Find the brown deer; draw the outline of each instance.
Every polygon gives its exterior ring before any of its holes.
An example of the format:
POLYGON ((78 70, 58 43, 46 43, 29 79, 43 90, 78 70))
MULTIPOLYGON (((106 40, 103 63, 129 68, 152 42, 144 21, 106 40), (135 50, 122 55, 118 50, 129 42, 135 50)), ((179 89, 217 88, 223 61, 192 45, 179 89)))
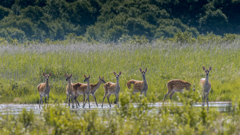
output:
POLYGON ((116 74, 115 72, 113 72, 116 78, 117 82, 117 83, 108 82, 104 84, 105 94, 103 98, 102 106, 103 108, 103 103, 106 96, 107 96, 108 102, 111 108, 111 105, 109 101, 109 96, 110 98, 111 94, 115 94, 116 99, 116 103, 118 104, 119 96, 120 87, 119 82, 119 78, 121 74, 121 72, 118 73, 120 74, 116 74))
MULTIPOLYGON (((99 79, 98 83, 94 84, 90 84, 90 93, 93 97, 98 108, 98 105, 96 100, 95 93, 102 83, 106 83, 103 76, 102 79, 99 75, 99 79)), ((88 94, 86 93, 87 91, 87 84, 82 84, 82 87, 79 87, 79 89, 77 89, 76 94, 77 94, 76 97, 80 95, 83 95, 83 101, 85 101, 85 94, 88 94)))
POLYGON ((72 74, 70 75, 65 74, 66 80, 68 83, 66 88, 66 92, 67 96, 66 101, 67 101, 69 102, 69 106, 70 106, 70 98, 72 101, 72 108, 74 108, 74 103, 73 105, 74 99, 76 103, 76 107, 79 106, 79 102, 76 100, 78 95, 75 95, 76 93, 77 88, 81 86, 83 84, 79 83, 72 84, 71 80, 72 74))
POLYGON ((49 98, 50 87, 49 80, 49 76, 51 76, 51 73, 47 74, 43 73, 43 75, 45 78, 45 83, 41 83, 37 86, 40 96, 39 103, 39 107, 40 109, 40 104, 42 104, 42 97, 44 97, 45 99, 45 101, 47 104, 46 97, 47 95, 47 101, 49 98))
POLYGON ((205 70, 205 75, 206 77, 201 79, 200 82, 200 84, 203 88, 203 93, 202 102, 202 106, 205 106, 205 100, 206 98, 207 106, 207 110, 209 110, 208 96, 211 89, 211 83, 209 81, 209 73, 212 68, 211 66, 209 69, 205 69, 204 65, 203 67, 204 72, 205 70))
POLYGON ((85 100, 85 94, 87 94, 87 99, 89 104, 89 108, 90 108, 89 95, 91 90, 89 82, 90 76, 90 74, 88 78, 86 75, 85 75, 84 74, 85 80, 83 81, 88 83, 86 84, 82 84, 78 87, 76 89, 76 97, 79 95, 83 95, 83 109, 86 103, 85 100))
MULTIPOLYGON (((172 101, 172 97, 175 92, 183 92, 184 88, 187 90, 190 90, 191 84, 189 82, 178 79, 172 79, 174 80, 170 80, 167 84, 168 91, 166 95, 164 97, 163 103, 164 102, 166 97, 170 94, 170 98, 172 101)), ((195 91, 195 88, 193 88, 193 91, 195 91)))
POLYGON ((142 95, 143 91, 146 98, 146 93, 148 89, 148 86, 145 75, 147 71, 147 67, 145 70, 146 71, 142 71, 141 67, 140 70, 140 71, 142 74, 143 81, 131 80, 130 79, 127 83, 128 90, 129 89, 131 88, 131 84, 132 84, 134 85, 133 90, 134 93, 141 92, 142 95))

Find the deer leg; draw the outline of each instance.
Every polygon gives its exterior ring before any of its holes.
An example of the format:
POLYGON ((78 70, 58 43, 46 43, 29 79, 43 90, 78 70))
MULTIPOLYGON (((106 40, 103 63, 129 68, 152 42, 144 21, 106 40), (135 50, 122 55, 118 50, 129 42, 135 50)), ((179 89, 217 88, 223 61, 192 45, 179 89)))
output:
POLYGON ((80 107, 78 100, 77 102, 77 97, 78 96, 74 97, 74 99, 76 103, 76 109, 79 105, 80 107))
POLYGON ((68 105, 70 108, 70 95, 68 98, 68 105))
POLYGON ((104 100, 107 94, 105 94, 103 98, 102 104, 102 108, 103 106, 104 100))
POLYGON ((209 110, 209 106, 208 99, 208 94, 207 92, 206 96, 207 108, 207 112, 209 110))
POLYGON ((74 108, 74 97, 73 95, 71 99, 72 101, 72 108, 74 108))
POLYGON ((83 109, 85 104, 85 102, 84 104, 85 100, 85 94, 83 94, 83 109))
POLYGON ((165 98, 172 92, 168 92, 164 97, 163 103, 165 100, 165 98))
POLYGON ((93 97, 98 108, 98 105, 96 99, 95 94, 92 94, 93 97))
POLYGON ((119 99, 117 92, 115 95, 116 99, 116 103, 118 106, 119 107, 118 101, 119 99))
POLYGON ((47 104, 49 101, 49 95, 47 95, 47 104))
POLYGON ((39 105, 39 109, 41 104, 42 98, 42 96, 40 94, 39 105))
POLYGON ((144 91, 144 94, 146 98, 146 91, 144 91))
POLYGON ((107 96, 108 102, 111 108, 111 105, 109 101, 109 96, 110 98, 111 94, 107 94, 109 95, 107 96))
POLYGON ((90 93, 87 94, 87 99, 89 104, 89 108, 90 108, 89 95, 90 93))
POLYGON ((205 106, 205 93, 203 91, 202 102, 202 106, 205 106))
POLYGON ((170 95, 170 99, 172 100, 172 97, 175 92, 173 91, 170 95))

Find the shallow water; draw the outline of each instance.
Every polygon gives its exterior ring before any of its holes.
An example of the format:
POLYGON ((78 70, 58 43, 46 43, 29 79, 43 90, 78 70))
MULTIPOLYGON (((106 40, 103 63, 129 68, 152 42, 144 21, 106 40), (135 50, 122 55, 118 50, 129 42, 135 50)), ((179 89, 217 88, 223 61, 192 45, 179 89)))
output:
MULTIPOLYGON (((42 106, 40 109, 38 104, 0 104, 0 113, 3 114, 14 114, 16 115, 23 111, 21 110, 25 107, 27 111, 33 110, 35 114, 39 114, 43 111, 42 106)), ((89 105, 87 104, 86 103, 85 108, 82 108, 82 103, 80 103, 80 107, 76 108, 69 108, 72 110, 78 112, 76 113, 81 113, 85 111, 89 110, 98 109, 99 111, 108 110, 113 110, 115 109, 110 109, 109 104, 103 104, 103 108, 102 109, 101 104, 99 104, 98 108, 94 102, 93 102, 90 103, 91 108, 89 109, 89 105)), ((219 111, 222 112, 226 112, 231 106, 231 102, 209 102, 209 107, 211 108, 215 108, 219 111)), ((162 103, 160 102, 156 102, 158 103, 150 104, 149 103, 149 107, 153 107, 160 108, 162 107, 162 103)), ((198 107, 202 107, 202 105, 201 103, 198 103, 193 105, 193 106, 198 107)), ((173 104, 180 106, 182 106, 182 103, 173 102, 173 104)), ((163 105, 169 105, 171 104, 167 102, 163 105)), ((133 105, 135 106, 133 107, 137 107, 137 103, 133 105)), ((50 106, 54 106, 54 104, 50 104, 50 106)), ((112 104, 112 108, 116 105, 112 104)), ((60 104, 63 105, 67 106, 67 104, 60 104)), ((205 105, 206 107, 206 104, 205 105)))

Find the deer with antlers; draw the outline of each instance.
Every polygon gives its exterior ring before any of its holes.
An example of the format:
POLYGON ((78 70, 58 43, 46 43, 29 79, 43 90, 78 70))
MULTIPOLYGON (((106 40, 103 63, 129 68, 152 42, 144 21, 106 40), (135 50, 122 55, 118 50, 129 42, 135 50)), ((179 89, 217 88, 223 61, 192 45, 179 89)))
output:
MULTIPOLYGON (((191 84, 189 82, 178 79, 172 79, 174 80, 170 80, 167 84, 168 91, 166 95, 164 97, 163 103, 164 102, 166 97, 170 94, 170 98, 172 101, 172 97, 175 92, 183 92, 184 88, 187 90, 190 90, 191 84)), ((193 91, 195 91, 195 88, 193 88, 193 91)))
POLYGON ((202 78, 199 83, 200 83, 200 84, 203 88, 203 93, 202 102, 202 106, 205 106, 205 99, 207 103, 207 110, 209 110, 208 96, 211 89, 211 83, 209 81, 209 73, 212 68, 211 66, 209 69, 205 69, 204 65, 203 67, 204 72, 205 70, 205 78, 202 78))
POLYGON ((72 74, 70 75, 65 74, 66 80, 68 83, 66 89, 67 98, 66 99, 69 103, 69 107, 70 105, 70 100, 72 100, 72 108, 74 108, 74 99, 76 103, 76 107, 79 106, 79 102, 76 100, 78 95, 75 94, 77 94, 76 92, 77 88, 81 86, 83 84, 79 83, 72 84, 71 80, 72 74))
POLYGON ((119 96, 120 87, 119 82, 119 78, 121 74, 121 72, 118 73, 120 74, 116 74, 115 72, 113 72, 115 76, 117 81, 116 83, 108 82, 104 84, 105 94, 103 98, 102 106, 103 108, 103 103, 106 96, 107 96, 108 101, 110 108, 111 106, 111 105, 109 101, 109 96, 110 98, 111 94, 115 94, 116 99, 116 103, 118 104, 119 96))
POLYGON ((134 85, 133 90, 134 93, 141 92, 142 95, 143 91, 146 98, 146 93, 148 89, 148 86, 145 75, 146 75, 147 69, 146 67, 145 71, 142 71, 141 67, 140 70, 140 71, 142 75, 143 81, 131 80, 130 79, 127 83, 128 90, 129 89, 131 88, 131 84, 132 84, 134 85))
POLYGON ((40 96, 39 103, 39 107, 40 109, 40 104, 42 104, 42 97, 44 97, 45 98, 45 102, 47 103, 46 99, 48 100, 49 98, 50 86, 49 82, 49 78, 51 75, 51 73, 47 74, 43 73, 43 75, 45 79, 45 83, 41 83, 37 86, 40 96), (47 95, 47 98, 46 97, 47 95))

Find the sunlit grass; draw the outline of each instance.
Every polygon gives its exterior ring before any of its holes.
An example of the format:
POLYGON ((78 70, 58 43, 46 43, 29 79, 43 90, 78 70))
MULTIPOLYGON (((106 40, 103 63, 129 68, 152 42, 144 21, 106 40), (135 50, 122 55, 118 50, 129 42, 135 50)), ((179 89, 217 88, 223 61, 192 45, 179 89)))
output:
MULTIPOLYGON (((91 75, 90 83, 97 83, 99 76, 104 76, 105 81, 117 82, 112 71, 118 72, 122 71, 120 78, 120 84, 121 90, 127 89, 126 82, 131 79, 142 80, 139 68, 148 68, 146 77, 149 87, 147 93, 147 97, 153 96, 157 96, 158 102, 162 100, 167 91, 166 84, 170 79, 181 79, 189 82, 196 87, 197 91, 201 89, 198 83, 200 79, 205 77, 202 66, 214 68, 210 72, 210 81, 212 84, 212 89, 209 96, 209 101, 227 101, 238 95, 240 86, 239 81, 240 81, 239 72, 240 74, 239 61, 239 42, 235 42, 230 44, 212 44, 200 45, 196 44, 190 45, 185 45, 173 43, 156 42, 146 45, 121 45, 101 44, 95 45, 83 43, 66 45, 33 45, 26 47, 8 45, 1 48, 0 55, 0 89, 0 103, 13 102, 14 98, 20 98, 20 103, 37 103, 39 100, 39 95, 37 89, 37 84, 44 82, 42 72, 47 73, 52 73, 50 80, 51 89, 50 94, 50 99, 54 102, 65 101, 66 97, 65 91, 67 83, 64 74, 73 74, 72 82, 83 82, 84 78, 83 75, 91 75)), ((103 85, 102 84, 96 93, 97 102, 101 102, 104 95, 103 85)), ((116 98, 112 95, 110 98, 111 102, 116 98)), ((82 102, 82 95, 77 99, 82 102)), ((176 100, 176 94, 172 98, 176 100)), ((93 101, 93 99, 90 95, 90 100, 93 101)))

